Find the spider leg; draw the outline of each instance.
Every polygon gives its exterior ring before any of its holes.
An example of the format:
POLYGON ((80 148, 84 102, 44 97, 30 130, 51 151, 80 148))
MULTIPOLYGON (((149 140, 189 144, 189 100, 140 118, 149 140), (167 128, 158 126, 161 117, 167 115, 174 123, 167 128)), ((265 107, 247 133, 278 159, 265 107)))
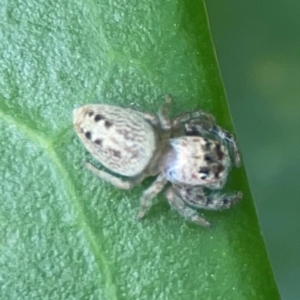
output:
POLYGON ((233 152, 234 162, 235 166, 238 167, 241 165, 241 158, 239 149, 236 141, 234 137, 234 136, 224 129, 219 126, 215 124, 212 128, 209 129, 209 132, 219 138, 221 142, 224 142, 229 148, 233 152))
POLYGON ((170 94, 167 94, 165 97, 165 102, 163 106, 159 109, 158 116, 162 130, 170 130, 171 128, 171 121, 169 117, 170 108, 172 103, 172 98, 170 94))
POLYGON ((190 206, 197 208, 201 208, 211 210, 218 210, 229 209, 233 205, 237 203, 243 196, 242 192, 238 192, 230 194, 223 194, 213 193, 210 195, 206 195, 204 191, 201 187, 179 187, 174 187, 178 195, 182 198, 182 200, 190 206))
POLYGON ((198 215, 196 211, 187 205, 176 192, 174 188, 172 187, 171 187, 167 189, 166 193, 166 197, 171 207, 187 220, 204 227, 211 227, 210 223, 203 218, 198 215))
POLYGON ((94 175, 100 178, 118 188, 127 190, 132 188, 142 182, 145 177, 147 177, 147 175, 143 173, 137 177, 131 180, 125 181, 106 172, 98 169, 89 163, 85 163, 85 168, 92 172, 94 175))
POLYGON ((136 113, 138 113, 147 121, 152 125, 155 126, 159 126, 160 124, 159 120, 156 116, 149 113, 147 113, 136 111, 136 113))
POLYGON ((153 198, 159 193, 161 192, 167 182, 167 181, 166 177, 162 174, 160 174, 152 184, 143 194, 141 199, 140 200, 140 206, 139 211, 137 217, 138 219, 142 219, 151 206, 153 198))
POLYGON ((205 124, 210 127, 214 124, 215 124, 215 118, 210 114, 202 110, 197 110, 193 112, 189 112, 178 115, 175 119, 172 120, 172 128, 177 128, 193 120, 196 120, 201 122, 202 126, 205 124))
POLYGON ((172 99, 171 95, 167 94, 165 97, 165 101, 163 105, 160 108, 158 112, 158 117, 155 116, 151 114, 141 112, 137 112, 152 125, 159 128, 164 132, 160 133, 163 140, 168 140, 170 137, 170 130, 172 125, 169 116, 170 108, 172 103, 172 99))

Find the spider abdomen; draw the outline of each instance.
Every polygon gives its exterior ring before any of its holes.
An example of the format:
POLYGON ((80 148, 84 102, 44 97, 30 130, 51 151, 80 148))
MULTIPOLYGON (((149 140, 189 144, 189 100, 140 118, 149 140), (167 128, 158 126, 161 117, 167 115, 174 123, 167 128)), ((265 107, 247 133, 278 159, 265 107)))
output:
POLYGON ((79 108, 73 111, 74 127, 79 137, 89 152, 100 162, 107 168, 112 171, 121 175, 128 176, 135 176, 141 173, 147 166, 153 156, 156 146, 156 136, 153 128, 137 111, 130 109, 107 105, 94 105, 90 104, 79 108))

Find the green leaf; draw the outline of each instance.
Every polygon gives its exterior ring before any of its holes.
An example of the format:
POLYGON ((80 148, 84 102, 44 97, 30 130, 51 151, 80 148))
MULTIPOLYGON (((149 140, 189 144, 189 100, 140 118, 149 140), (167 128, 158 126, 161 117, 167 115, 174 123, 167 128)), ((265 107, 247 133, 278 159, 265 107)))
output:
POLYGON ((1 235, 0 272, 0 299, 173 299, 279 299, 278 294, 259 227, 244 168, 234 171, 227 189, 244 191, 244 200, 233 209, 223 212, 202 212, 215 226, 211 229, 205 229, 186 222, 175 212, 170 210, 162 194, 142 223, 135 220, 141 193, 151 183, 150 179, 131 191, 120 191, 94 177, 82 167, 82 162, 91 159, 76 137, 72 127, 72 109, 87 103, 108 103, 127 106, 155 113, 161 104, 160 94, 172 93, 175 97, 173 115, 201 108, 213 113, 222 127, 233 130, 212 43, 203 1, 100 1, 58 1, 16 0, 3 2, 0 9, 1 16, 0 94, 1 157, 0 172, 1 205, 0 214, 1 235))

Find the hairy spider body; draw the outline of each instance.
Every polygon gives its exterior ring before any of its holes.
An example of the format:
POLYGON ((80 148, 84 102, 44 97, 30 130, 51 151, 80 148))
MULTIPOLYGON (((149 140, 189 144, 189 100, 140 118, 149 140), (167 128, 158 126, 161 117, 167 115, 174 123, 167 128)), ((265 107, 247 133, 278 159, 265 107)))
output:
POLYGON ((202 111, 198 111, 181 115, 171 121, 168 116, 171 101, 171 97, 167 95, 165 103, 158 113, 158 117, 127 108, 99 104, 87 105, 74 110, 73 115, 73 121, 75 129, 80 139, 89 152, 110 171, 131 178, 125 181, 105 171, 99 170, 87 162, 85 166, 97 176, 121 189, 129 189, 138 184, 146 177, 158 175, 152 185, 143 193, 138 218, 142 219, 151 206, 153 198, 162 191, 168 181, 173 185, 166 190, 166 197, 172 208, 176 210, 186 219, 203 226, 210 226, 210 223, 198 215, 194 208, 217 209, 223 209, 228 208, 242 198, 242 192, 226 195, 215 194, 207 195, 203 189, 218 190, 222 189, 226 181, 231 165, 230 151, 232 155, 235 166, 240 166, 240 157, 237 145, 232 135, 215 124, 214 117, 202 111), (179 130, 183 131, 178 136, 179 130))

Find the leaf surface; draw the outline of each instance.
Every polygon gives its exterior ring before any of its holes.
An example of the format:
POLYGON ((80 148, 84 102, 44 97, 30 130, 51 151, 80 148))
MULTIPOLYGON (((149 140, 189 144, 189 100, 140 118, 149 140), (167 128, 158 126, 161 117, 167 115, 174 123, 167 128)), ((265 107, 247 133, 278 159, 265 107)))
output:
POLYGON ((279 299, 255 212, 244 169, 234 170, 227 189, 244 191, 244 200, 233 209, 223 212, 202 212, 215 226, 208 230, 186 222, 169 207, 161 194, 143 223, 135 220, 141 193, 151 183, 150 179, 131 191, 120 191, 94 177, 82 167, 82 161, 92 160, 75 135, 72 126, 72 109, 88 103, 105 103, 131 107, 155 114, 161 103, 160 95, 170 93, 175 96, 173 115, 201 108, 214 114, 220 125, 229 130, 233 129, 209 31, 205 9, 202 1, 80 1, 16 1, 4 1, 1 6, 0 49, 0 130, 1 154, 0 175, 1 202, 0 215, 1 236, 0 271, 0 299, 140 299, 231 299, 279 299))

